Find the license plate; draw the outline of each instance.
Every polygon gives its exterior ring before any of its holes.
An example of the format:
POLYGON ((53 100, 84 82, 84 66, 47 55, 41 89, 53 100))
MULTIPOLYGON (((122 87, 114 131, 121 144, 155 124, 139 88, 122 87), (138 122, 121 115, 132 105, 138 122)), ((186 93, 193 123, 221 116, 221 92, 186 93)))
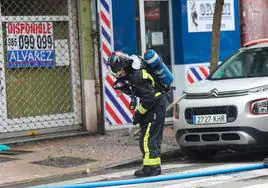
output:
POLYGON ((227 118, 226 114, 212 114, 210 115, 194 115, 193 118, 193 123, 196 124, 216 124, 227 123, 227 118))

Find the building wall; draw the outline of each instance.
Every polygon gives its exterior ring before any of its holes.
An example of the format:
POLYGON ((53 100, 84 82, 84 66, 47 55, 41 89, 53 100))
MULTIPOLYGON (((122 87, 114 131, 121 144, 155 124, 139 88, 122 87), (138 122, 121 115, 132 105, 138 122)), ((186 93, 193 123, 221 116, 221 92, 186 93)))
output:
MULTIPOLYGON (((176 87, 175 96, 180 96, 182 92, 196 82, 206 79, 209 74, 209 64, 211 55, 212 33, 211 34, 212 28, 214 6, 215 0, 188 0, 176 1, 172 1, 173 7, 173 24, 175 60, 175 83, 176 87), (192 16, 196 15, 196 17, 192 16)), ((234 0, 225 0, 225 6, 223 10, 222 21, 222 26, 220 34, 220 38, 219 61, 222 61, 236 51, 240 46, 240 28, 239 5, 238 1, 234 0)))
POLYGON ((243 44, 251 40, 263 38, 267 38, 268 36, 268 1, 266 0, 240 0, 241 12, 240 10, 241 22, 241 44, 243 44))
POLYGON ((113 14, 113 30, 114 36, 113 34, 114 42, 114 50, 120 50, 126 52, 124 53, 132 54, 136 54, 137 52, 137 46, 136 23, 135 0, 113 0, 112 3, 113 11, 112 16, 113 14))

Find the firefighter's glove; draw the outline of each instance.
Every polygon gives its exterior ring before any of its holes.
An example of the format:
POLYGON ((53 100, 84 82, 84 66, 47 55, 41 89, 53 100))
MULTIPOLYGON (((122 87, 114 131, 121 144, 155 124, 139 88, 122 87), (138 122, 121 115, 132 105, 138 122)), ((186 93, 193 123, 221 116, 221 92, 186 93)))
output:
POLYGON ((127 81, 118 79, 114 84, 113 87, 115 90, 118 90, 128 95, 131 94, 131 87, 129 83, 127 81))
POLYGON ((143 117, 143 115, 137 110, 136 109, 135 114, 133 118, 133 124, 135 125, 141 122, 141 121, 143 117))

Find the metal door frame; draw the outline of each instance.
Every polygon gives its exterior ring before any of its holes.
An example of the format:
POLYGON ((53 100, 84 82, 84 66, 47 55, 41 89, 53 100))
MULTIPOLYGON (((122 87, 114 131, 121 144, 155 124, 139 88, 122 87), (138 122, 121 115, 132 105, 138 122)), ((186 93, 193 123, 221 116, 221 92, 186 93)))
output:
POLYGON ((82 119, 81 114, 82 116, 81 108, 78 108, 79 103, 76 99, 80 97, 78 92, 79 88, 77 82, 80 82, 80 77, 77 73, 79 68, 76 60, 78 56, 78 50, 73 50, 76 49, 75 43, 75 35, 77 35, 74 30, 73 24, 74 20, 73 5, 77 0, 68 0, 68 16, 2 16, 1 9, 0 10, 0 30, 3 32, 0 32, 0 71, 1 81, 0 86, 3 88, 0 92, 0 139, 14 137, 29 135, 41 134, 48 133, 81 129, 82 119), (48 115, 32 117, 27 117, 11 119, 8 119, 6 90, 6 80, 5 73, 4 56, 4 52, 3 28, 2 26, 3 22, 19 22, 22 21, 69 21, 70 58, 72 85, 73 112, 60 114, 48 115))

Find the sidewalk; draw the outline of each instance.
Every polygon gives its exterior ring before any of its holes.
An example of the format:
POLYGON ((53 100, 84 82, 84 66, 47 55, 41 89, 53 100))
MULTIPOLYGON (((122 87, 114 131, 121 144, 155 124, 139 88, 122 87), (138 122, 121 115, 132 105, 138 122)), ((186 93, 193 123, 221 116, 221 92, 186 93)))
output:
MULTIPOLYGON (((61 176, 61 175, 84 171, 89 173, 106 168, 113 165, 132 160, 140 159, 141 155, 138 144, 138 140, 129 134, 129 129, 120 129, 106 132, 106 135, 87 136, 79 136, 39 141, 10 145, 12 150, 16 150, 31 151, 16 155, 0 155, 0 167, 1 171, 0 176, 0 185, 18 182, 30 182, 39 179, 61 176), (42 162, 43 165, 34 163, 43 160, 48 160, 42 162), (60 159, 57 157, 65 157, 60 159)), ((174 134, 171 126, 165 127, 162 148, 162 152, 171 151, 179 148, 175 140, 174 134)))

